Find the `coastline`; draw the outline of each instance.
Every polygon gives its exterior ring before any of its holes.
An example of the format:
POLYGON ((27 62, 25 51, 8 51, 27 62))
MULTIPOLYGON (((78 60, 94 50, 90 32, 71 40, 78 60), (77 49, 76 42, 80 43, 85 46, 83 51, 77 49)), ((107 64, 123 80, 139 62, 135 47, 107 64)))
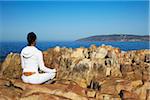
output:
MULTIPOLYGON (((144 49, 150 49, 150 47, 149 42, 99 42, 101 41, 95 42, 81 42, 77 41, 79 42, 73 41, 39 41, 37 44, 37 48, 41 50, 42 51, 44 51, 48 49, 49 48, 55 48, 57 46, 61 47, 72 48, 72 49, 82 47, 88 48, 92 45, 95 44, 96 46, 100 46, 104 44, 107 45, 113 46, 114 47, 119 48, 123 51, 139 50, 144 49)), ((20 41, 21 42, 12 41, 14 42, 11 41, 7 42, 0 42, 1 46, 0 57, 1 55, 0 60, 0 62, 4 61, 4 60, 9 53, 11 52, 16 53, 20 53, 22 49, 22 48, 26 46, 26 42, 20 41)))

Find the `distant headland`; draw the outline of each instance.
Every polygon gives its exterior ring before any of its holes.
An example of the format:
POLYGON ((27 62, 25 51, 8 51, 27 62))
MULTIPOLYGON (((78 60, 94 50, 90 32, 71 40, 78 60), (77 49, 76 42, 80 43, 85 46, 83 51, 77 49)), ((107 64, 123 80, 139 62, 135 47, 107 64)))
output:
POLYGON ((116 34, 112 35, 97 35, 84 38, 82 38, 75 41, 134 41, 132 42, 141 41, 149 41, 150 40, 150 36, 148 35, 134 35, 120 34, 116 34))

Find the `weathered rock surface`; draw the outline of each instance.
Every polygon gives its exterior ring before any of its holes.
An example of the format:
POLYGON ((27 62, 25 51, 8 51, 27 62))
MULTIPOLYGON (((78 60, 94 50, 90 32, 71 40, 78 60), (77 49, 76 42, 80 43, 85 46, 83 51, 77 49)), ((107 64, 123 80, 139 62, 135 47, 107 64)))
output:
POLYGON ((7 79, 9 80, 0 79, 0 90, 1 88, 0 94, 0 98, 5 100, 5 98, 11 100, 21 99, 22 100, 40 100, 40 98, 43 99, 41 98, 48 100, 60 100, 64 99, 81 100, 87 100, 87 96, 86 92, 87 90, 77 85, 69 84, 57 84, 59 83, 50 84, 34 85, 23 83, 21 80, 17 79, 7 79))
POLYGON ((50 68, 56 68, 57 72, 56 81, 52 84, 32 85, 23 83, 20 78, 22 73, 21 66, 20 58, 19 54, 15 53, 10 53, 2 64, 0 68, 0 98, 8 100, 13 100, 17 99, 26 100, 41 100, 42 97, 45 100, 61 100, 65 99, 82 100, 86 100, 90 99, 92 100, 96 99, 101 100, 119 100, 124 99, 145 100, 150 98, 150 50, 143 50, 122 52, 119 48, 114 48, 110 46, 103 46, 97 47, 93 45, 89 48, 82 48, 84 47, 74 49, 70 48, 63 48, 57 47, 48 49, 47 51, 43 51, 45 65, 50 68), (4 93, 8 91, 8 94, 4 93))

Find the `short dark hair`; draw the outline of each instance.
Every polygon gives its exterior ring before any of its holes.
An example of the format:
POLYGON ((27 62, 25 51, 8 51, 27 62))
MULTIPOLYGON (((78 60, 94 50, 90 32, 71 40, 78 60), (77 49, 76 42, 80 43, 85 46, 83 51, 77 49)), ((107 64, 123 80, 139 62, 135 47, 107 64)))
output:
POLYGON ((34 32, 30 32, 30 34, 29 32, 27 36, 28 46, 29 46, 33 43, 35 42, 36 38, 37 38, 35 33, 34 32))

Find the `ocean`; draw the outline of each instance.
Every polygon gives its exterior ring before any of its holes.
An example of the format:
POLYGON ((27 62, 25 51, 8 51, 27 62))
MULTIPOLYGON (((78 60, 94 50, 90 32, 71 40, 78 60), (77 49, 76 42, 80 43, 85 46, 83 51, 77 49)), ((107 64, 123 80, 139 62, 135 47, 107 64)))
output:
MULTIPOLYGON (((49 49, 47 48, 52 48, 57 46, 71 48, 85 47, 87 48, 91 46, 93 44, 95 44, 97 46, 101 46, 103 44, 107 45, 111 45, 111 46, 119 48, 123 51, 136 50, 146 49, 150 49, 150 46, 149 41, 141 42, 87 42, 71 41, 53 41, 49 42, 38 42, 37 44, 37 48, 38 48, 43 51, 49 49)), ((0 61, 1 63, 10 52, 16 53, 20 53, 22 48, 26 46, 27 43, 25 42, 0 42, 0 61)))

